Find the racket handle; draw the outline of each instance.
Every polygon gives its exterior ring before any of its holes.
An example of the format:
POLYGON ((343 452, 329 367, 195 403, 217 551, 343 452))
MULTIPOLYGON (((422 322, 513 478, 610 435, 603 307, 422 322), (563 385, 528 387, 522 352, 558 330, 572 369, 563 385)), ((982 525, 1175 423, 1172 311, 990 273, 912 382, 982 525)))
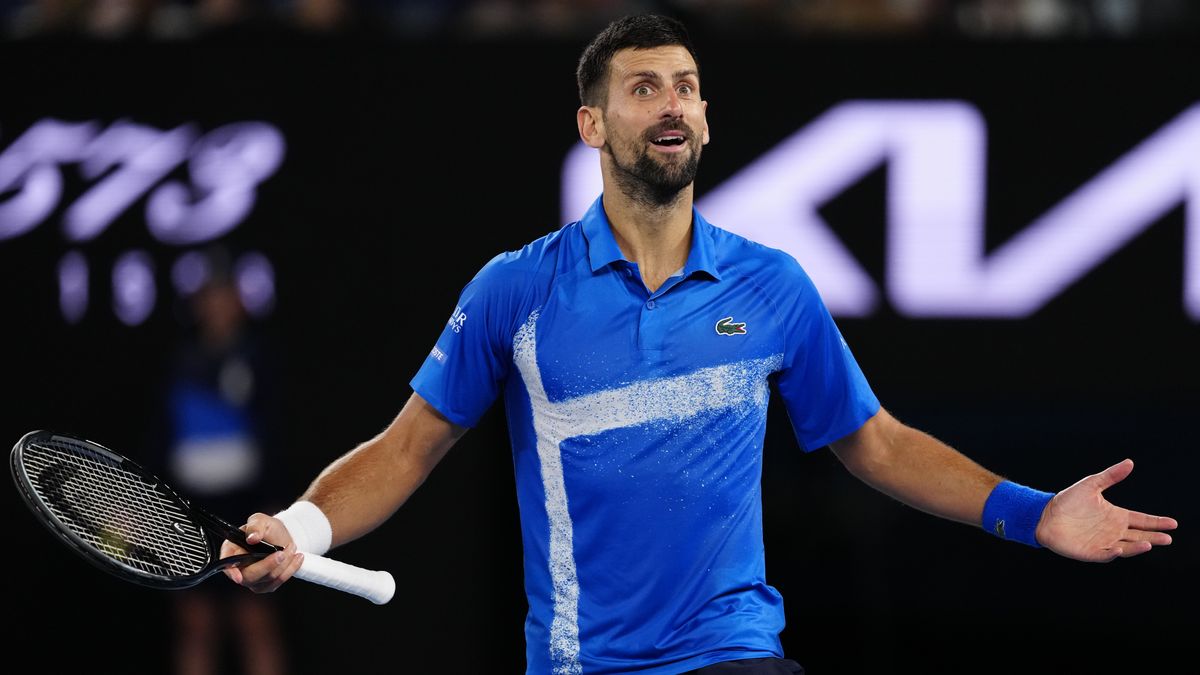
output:
POLYGON ((391 574, 385 571, 370 570, 311 553, 303 553, 304 558, 301 566, 295 574, 297 578, 363 597, 376 604, 382 605, 390 601, 395 591, 395 583, 391 574))

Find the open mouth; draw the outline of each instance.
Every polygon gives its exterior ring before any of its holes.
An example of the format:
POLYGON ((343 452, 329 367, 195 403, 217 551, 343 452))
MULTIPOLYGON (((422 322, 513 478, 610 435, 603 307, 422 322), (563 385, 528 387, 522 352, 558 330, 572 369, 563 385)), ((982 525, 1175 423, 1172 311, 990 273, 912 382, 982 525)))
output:
POLYGON ((683 145, 685 142, 685 138, 681 135, 669 134, 671 135, 666 135, 660 136, 652 140, 652 144, 662 147, 673 147, 683 145))

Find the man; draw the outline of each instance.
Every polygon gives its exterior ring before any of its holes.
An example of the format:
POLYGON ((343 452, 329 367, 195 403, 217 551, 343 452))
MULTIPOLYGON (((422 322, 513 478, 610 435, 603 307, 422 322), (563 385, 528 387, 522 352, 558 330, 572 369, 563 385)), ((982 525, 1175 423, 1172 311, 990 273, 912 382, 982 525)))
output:
POLYGON ((274 517, 255 513, 246 525, 250 538, 287 546, 281 554, 226 574, 257 592, 274 591, 298 569, 305 551, 320 553, 368 533, 398 509, 466 430, 503 394, 514 457, 525 559, 527 665, 529 673, 798 673, 802 667, 784 657, 778 635, 785 624, 781 595, 765 580, 760 485, 768 391, 779 391, 802 450, 830 447, 849 470, 870 485, 915 508, 1073 558, 1096 562, 1135 555, 1169 543, 1175 520, 1120 509, 1104 500, 1102 491, 1131 473, 1128 459, 1053 495, 1006 481, 928 435, 900 423, 882 408, 808 277, 793 258, 710 225, 693 207, 693 181, 709 131, 695 52, 682 25, 661 16, 634 16, 614 22, 585 49, 577 69, 582 106, 576 111, 580 138, 599 151, 605 190, 582 219, 488 263, 468 285, 432 352, 411 382, 414 393, 387 430, 328 465, 296 503, 274 517))

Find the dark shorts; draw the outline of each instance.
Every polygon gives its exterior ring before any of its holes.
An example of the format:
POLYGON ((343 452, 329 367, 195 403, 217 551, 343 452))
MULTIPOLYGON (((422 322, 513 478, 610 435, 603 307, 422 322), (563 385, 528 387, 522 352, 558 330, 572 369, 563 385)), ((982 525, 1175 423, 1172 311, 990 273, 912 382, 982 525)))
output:
POLYGON ((772 657, 766 658, 742 659, 715 663, 693 671, 689 671, 686 675, 804 675, 804 668, 794 660, 772 657))

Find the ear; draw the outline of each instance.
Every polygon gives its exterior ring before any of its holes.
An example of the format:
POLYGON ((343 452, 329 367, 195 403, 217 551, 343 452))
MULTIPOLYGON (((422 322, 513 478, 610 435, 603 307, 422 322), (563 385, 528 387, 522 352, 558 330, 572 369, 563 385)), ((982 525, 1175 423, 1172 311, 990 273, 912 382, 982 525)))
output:
POLYGON ((602 148, 606 141, 603 119, 599 108, 592 106, 582 106, 577 111, 577 121, 580 137, 584 143, 593 148, 602 148))
POLYGON ((707 101, 702 101, 702 116, 703 120, 702 139, 702 145, 708 145, 710 138, 709 129, 706 116, 707 110, 707 101))

